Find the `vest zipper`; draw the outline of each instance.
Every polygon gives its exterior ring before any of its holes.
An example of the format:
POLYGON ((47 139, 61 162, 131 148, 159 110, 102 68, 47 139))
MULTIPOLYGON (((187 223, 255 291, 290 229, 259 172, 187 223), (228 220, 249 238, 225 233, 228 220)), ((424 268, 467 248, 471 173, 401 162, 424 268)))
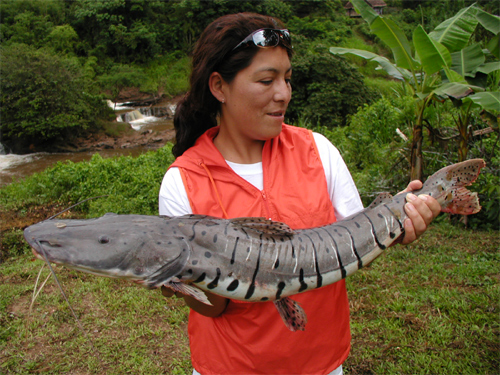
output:
POLYGON ((262 190, 261 193, 261 195, 263 199, 267 212, 267 216, 269 220, 272 220, 270 207, 269 204, 265 190, 262 190))

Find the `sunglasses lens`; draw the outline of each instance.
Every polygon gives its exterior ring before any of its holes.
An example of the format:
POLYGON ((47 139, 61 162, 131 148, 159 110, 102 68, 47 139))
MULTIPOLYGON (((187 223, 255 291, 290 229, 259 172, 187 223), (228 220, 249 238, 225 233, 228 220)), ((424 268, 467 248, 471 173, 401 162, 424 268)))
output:
POLYGON ((285 29, 262 29, 253 33, 246 38, 235 47, 234 46, 233 51, 249 42, 253 42, 255 46, 263 48, 272 47, 277 47, 281 40, 287 47, 291 47, 291 37, 289 31, 285 29))
POLYGON ((273 30, 268 29, 266 30, 262 30, 257 33, 253 35, 253 41, 256 46, 263 47, 273 47, 278 45, 279 41, 279 37, 275 31, 273 30))
POLYGON ((281 30, 281 35, 283 39, 287 44, 291 45, 291 38, 290 34, 288 30, 281 30))

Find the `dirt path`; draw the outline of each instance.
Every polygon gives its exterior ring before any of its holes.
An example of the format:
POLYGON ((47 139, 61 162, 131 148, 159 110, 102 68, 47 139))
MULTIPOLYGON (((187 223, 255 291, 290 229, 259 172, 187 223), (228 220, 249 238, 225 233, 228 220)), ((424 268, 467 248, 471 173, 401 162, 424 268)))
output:
POLYGON ((95 151, 107 149, 113 149, 143 147, 154 149, 162 147, 168 142, 173 141, 175 137, 175 132, 172 128, 167 130, 161 131, 148 130, 141 132, 132 130, 131 132, 127 131, 117 136, 111 136, 104 133, 95 133, 83 138, 78 138, 70 142, 66 145, 62 145, 57 148, 61 151, 79 152, 88 151, 95 151))

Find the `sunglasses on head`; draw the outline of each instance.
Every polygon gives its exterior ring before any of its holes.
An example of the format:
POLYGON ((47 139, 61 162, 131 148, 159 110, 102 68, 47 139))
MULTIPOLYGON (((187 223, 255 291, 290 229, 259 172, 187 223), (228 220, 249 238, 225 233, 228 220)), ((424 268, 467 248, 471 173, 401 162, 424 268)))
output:
POLYGON ((255 31, 249 35, 235 47, 231 50, 233 51, 246 44, 252 42, 256 46, 261 48, 265 48, 276 47, 281 42, 287 47, 291 47, 291 37, 290 32, 286 29, 260 29, 255 31))

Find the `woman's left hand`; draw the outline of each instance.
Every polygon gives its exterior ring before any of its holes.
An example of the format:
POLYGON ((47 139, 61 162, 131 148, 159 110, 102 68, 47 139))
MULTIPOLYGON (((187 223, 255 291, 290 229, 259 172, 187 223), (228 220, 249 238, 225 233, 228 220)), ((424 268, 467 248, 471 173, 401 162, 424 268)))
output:
MULTIPOLYGON (((407 195, 407 202, 405 205, 405 211, 408 217, 404 223, 405 235, 401 243, 406 245, 414 241, 424 233, 428 226, 432 221, 441 211, 441 207, 437 200, 427 195, 421 195, 417 196, 411 193, 407 195)), ((410 182, 407 188, 402 192, 409 192, 420 189, 422 186, 422 182, 418 180, 415 180, 410 182)))

